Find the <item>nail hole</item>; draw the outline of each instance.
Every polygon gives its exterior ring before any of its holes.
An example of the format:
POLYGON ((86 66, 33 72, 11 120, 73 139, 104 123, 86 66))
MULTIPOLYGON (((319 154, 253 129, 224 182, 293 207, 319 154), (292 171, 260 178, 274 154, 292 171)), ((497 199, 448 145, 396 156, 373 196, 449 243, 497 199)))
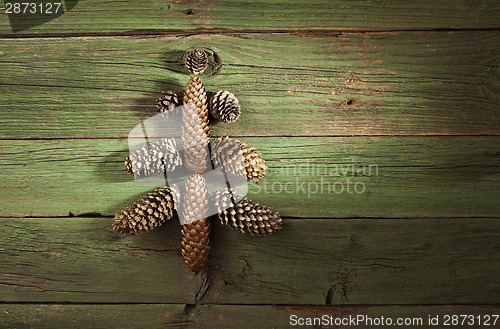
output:
POLYGON ((334 291, 333 287, 330 287, 327 293, 325 303, 326 305, 330 305, 333 304, 334 291))
POLYGON ((193 316, 196 312, 197 306, 194 304, 186 304, 184 308, 184 314, 188 316, 193 316))
POLYGON ((183 12, 185 15, 191 15, 195 14, 195 11, 193 9, 189 9, 183 12))
POLYGON ((346 103, 347 105, 351 105, 355 102, 351 99, 347 101, 346 103))

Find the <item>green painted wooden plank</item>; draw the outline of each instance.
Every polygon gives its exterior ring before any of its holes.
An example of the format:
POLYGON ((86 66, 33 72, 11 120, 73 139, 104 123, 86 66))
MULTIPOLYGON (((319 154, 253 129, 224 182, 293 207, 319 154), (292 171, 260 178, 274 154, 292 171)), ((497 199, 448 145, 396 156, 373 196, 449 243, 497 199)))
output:
MULTIPOLYGON (((497 1, 493 0, 476 1, 472 0, 408 1, 403 2, 385 1, 313 0, 315 1, 293 0, 276 2, 271 0, 249 1, 222 0, 209 2, 201 1, 183 1, 167 2, 152 0, 138 2, 130 1, 104 1, 88 0, 78 2, 69 12, 39 26, 33 26, 33 15, 20 15, 8 18, 3 7, 0 19, 0 33, 7 34, 26 28, 22 33, 67 33, 116 32, 133 30, 212 29, 216 28, 241 30, 256 29, 262 30, 299 29, 309 30, 340 29, 349 30, 459 28, 488 28, 500 26, 500 8, 497 1)), ((70 3, 76 1, 63 1, 68 9, 70 3)))
POLYGON ((0 300, 5 302, 180 303, 195 304, 197 292, 207 288, 205 294, 199 294, 197 298, 200 303, 221 304, 331 304, 335 305, 479 303, 499 304, 500 284, 498 280, 500 262, 498 226, 500 219, 472 218, 444 219, 323 219, 285 220, 283 230, 269 237, 249 237, 214 222, 211 236, 212 248, 208 264, 215 270, 208 276, 204 273, 194 276, 185 268, 180 253, 180 224, 174 220, 151 232, 135 236, 121 236, 111 230, 112 218, 58 218, 28 219, 4 218, 0 220, 5 238, 0 241, 0 300))
MULTIPOLYGON (((371 306, 327 307, 292 305, 288 306, 262 305, 255 306, 247 305, 200 305, 193 307, 180 304, 104 305, 60 305, 28 304, 16 305, 9 304, 0 306, 0 321, 10 328, 51 328, 104 328, 112 329, 176 327, 189 328, 290 328, 293 323, 311 321, 321 325, 321 320, 313 320, 324 316, 322 328, 335 328, 335 321, 349 324, 350 319, 355 318, 356 327, 365 328, 378 327, 372 324, 383 316, 385 325, 390 321, 396 325, 400 318, 416 327, 422 322, 424 328, 429 325, 429 317, 439 322, 431 328, 448 328, 452 325, 443 324, 450 315, 470 315, 464 322, 476 323, 490 320, 489 327, 493 327, 494 320, 499 313, 500 307, 485 305, 429 305, 407 306, 371 306)), ((300 328, 319 328, 312 325, 304 325, 300 328)), ((458 317, 458 324, 462 323, 463 317, 458 317)))
MULTIPOLYGON (((283 138, 244 138, 244 140, 261 151, 270 169, 266 177, 259 184, 249 183, 250 197, 279 211, 283 216, 308 217, 494 217, 500 216, 499 192, 500 168, 499 139, 495 137, 348 137, 283 138)), ((0 148, 0 164, 2 168, 0 186, 0 216, 66 216, 70 213, 77 215, 92 213, 112 215, 153 188, 139 185, 123 170, 123 160, 127 153, 128 145, 126 140, 59 140, 36 140, 2 141, 0 148)))
POLYGON ((154 246, 149 241, 155 238, 155 234, 143 235, 137 239, 131 236, 122 237, 111 229, 112 220, 108 218, 100 219, 65 218, 61 219, 16 221, 4 219, 7 234, 1 245, 2 260, 0 301, 47 301, 112 302, 155 301, 159 302, 182 301, 194 301, 201 282, 200 276, 189 275, 179 253, 180 225, 177 221, 170 224, 171 230, 163 230, 162 238, 167 244, 154 246), (153 299, 149 288, 156 290, 153 299))
POLYGON ((243 109, 242 119, 233 124, 215 124, 214 135, 265 136, 437 135, 500 135, 500 33, 486 32, 344 33, 334 37, 312 35, 308 37, 286 34, 242 34, 237 36, 197 35, 183 38, 167 37, 137 38, 90 38, 3 40, 0 45, 0 63, 5 69, 0 77, 0 138, 125 137, 135 125, 155 114, 153 105, 161 90, 184 88, 189 77, 178 62, 186 49, 198 46, 213 47, 223 59, 224 65, 218 75, 203 77, 207 90, 213 92, 224 88, 237 94, 243 109))

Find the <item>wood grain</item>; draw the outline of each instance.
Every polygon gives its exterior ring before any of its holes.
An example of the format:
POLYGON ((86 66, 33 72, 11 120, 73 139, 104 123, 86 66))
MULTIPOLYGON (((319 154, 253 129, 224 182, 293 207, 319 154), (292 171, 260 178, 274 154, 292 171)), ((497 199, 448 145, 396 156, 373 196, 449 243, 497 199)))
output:
MULTIPOLYGON (((269 168, 268 174, 259 184, 249 183, 249 197, 278 210, 283 216, 336 218, 353 217, 496 217, 500 213, 499 196, 500 162, 498 137, 355 137, 257 138, 243 139, 261 151, 269 168)), ((123 169, 123 160, 127 153, 128 145, 126 140, 74 139, 32 140, 6 141, 0 147, 2 174, 0 185, 0 215, 20 217, 29 216, 61 216, 90 214, 112 215, 155 187, 141 186, 123 169)))
MULTIPOLYGON (((443 325, 446 316, 452 315, 467 314, 483 320, 489 315, 498 314, 500 310, 499 306, 481 305, 446 305, 392 306, 351 306, 345 307, 292 305, 288 306, 270 305, 206 305, 160 304, 125 305, 54 305, 24 304, 22 305, 0 305, 3 313, 0 317, 2 323, 11 328, 46 328, 55 329, 80 328, 84 322, 86 328, 115 328, 120 329, 152 327, 215 328, 290 328, 290 317, 296 316, 304 319, 309 318, 320 318, 325 315, 333 317, 333 322, 360 316, 373 319, 382 316, 386 319, 390 318, 395 324, 398 318, 408 318, 416 323, 428 324, 428 318, 437 316, 441 324, 432 328, 450 328, 443 325)), ((359 328, 369 328, 376 327, 366 325, 369 320, 358 323, 359 328)), ((322 325, 321 328, 338 328, 339 326, 322 325)), ((301 326, 306 329, 313 326, 301 326)))
POLYGON ((343 33, 334 36, 279 34, 197 35, 186 37, 125 37, 16 40, 2 40, 0 62, 5 69, 0 78, 1 139, 44 138, 124 138, 136 124, 154 115, 154 104, 161 90, 184 89, 189 77, 180 62, 185 50, 197 46, 212 47, 223 59, 223 66, 218 75, 202 77, 208 91, 229 90, 239 97, 243 112, 240 120, 233 124, 215 124, 214 135, 263 136, 340 136, 409 135, 500 135, 500 33, 488 32, 343 33))
MULTIPOLYGON (((0 34, 9 35, 14 30, 18 34, 116 33, 133 30, 182 31, 206 29, 237 30, 279 31, 284 30, 317 30, 324 31, 329 29, 342 30, 393 30, 459 28, 498 28, 500 24, 500 10, 495 0, 441 0, 437 2, 411 1, 357 1, 341 0, 333 2, 326 0, 305 1, 301 0, 291 0, 276 2, 266 0, 254 1, 235 1, 225 0, 214 2, 181 0, 172 2, 166 2, 154 0, 140 1, 106 1, 89 0, 78 2, 70 11, 38 26, 32 23, 33 17, 29 15, 9 16, 5 15, 0 16, 0 34)), ((77 1, 63 1, 68 8, 77 1)), ((2 14, 6 10, 1 8, 2 14)))
POLYGON ((0 220, 5 238, 0 243, 0 261, 2 269, 0 276, 0 301, 17 302, 156 303, 267 304, 332 304, 336 305, 379 304, 498 303, 500 294, 498 278, 500 260, 498 227, 500 219, 471 218, 446 219, 387 219, 375 220, 363 219, 285 220, 284 229, 272 236, 260 238, 246 236, 223 226, 216 220, 212 232, 213 247, 209 259, 209 265, 214 271, 194 276, 184 266, 180 252, 180 224, 174 220, 151 232, 135 236, 122 236, 110 229, 111 218, 58 218, 28 219, 4 218, 0 220), (199 294, 204 285, 208 288, 204 294, 199 294))

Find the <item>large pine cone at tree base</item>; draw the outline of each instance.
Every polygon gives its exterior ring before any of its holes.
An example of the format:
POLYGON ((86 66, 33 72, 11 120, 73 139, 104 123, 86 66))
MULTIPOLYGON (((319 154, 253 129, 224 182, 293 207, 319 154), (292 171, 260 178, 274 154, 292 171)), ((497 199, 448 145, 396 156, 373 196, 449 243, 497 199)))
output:
POLYGON ((184 259, 186 266, 195 274, 199 272, 206 264, 210 248, 210 241, 209 237, 210 231, 210 222, 207 217, 208 209, 208 194, 205 181, 203 177, 197 174, 190 175, 185 183, 185 191, 182 200, 182 214, 181 223, 184 223, 181 230, 182 238, 181 246, 184 259))
POLYGON ((208 138, 209 134, 207 102, 205 90, 199 77, 192 77, 187 86, 187 90, 184 96, 184 106, 182 116, 181 136, 184 146, 184 153, 185 167, 190 171, 194 173, 202 173, 207 169, 208 163, 208 138))
POLYGON ((125 159, 125 169, 129 174, 133 174, 138 178, 154 176, 167 172, 172 172, 183 163, 177 148, 177 146, 174 138, 164 138, 149 145, 145 145, 131 152, 125 159))
POLYGON ((231 92, 221 90, 216 93, 212 97, 210 101, 210 112, 217 120, 222 121, 227 123, 231 123, 237 120, 240 116, 241 110, 238 99, 231 92))
POLYGON ((191 223, 183 225, 181 230, 182 238, 181 245, 182 249, 182 253, 186 267, 194 274, 196 274, 206 265, 208 258, 210 247, 210 222, 208 218, 191 223))
POLYGON ((133 234, 137 234, 142 232, 151 230, 160 225, 167 220, 170 220, 173 216, 173 212, 175 208, 173 193, 177 193, 169 187, 160 187, 135 202, 130 206, 123 209, 119 212, 115 214, 113 229, 120 232, 133 234))
POLYGON ((226 190, 216 190, 213 196, 215 204, 219 212, 219 218, 222 223, 230 227, 243 233, 248 233, 252 235, 268 235, 273 233, 282 228, 282 220, 278 212, 274 212, 264 205, 260 205, 245 197, 243 197, 240 201, 235 204, 230 191, 226 190))
POLYGON ((215 167, 223 167, 233 175, 240 176, 245 172, 247 179, 251 179, 257 182, 265 176, 267 169, 267 167, 261 153, 254 148, 249 146, 245 143, 233 138, 225 137, 221 137, 211 141, 211 147, 212 151, 211 155, 213 163, 215 167))
POLYGON ((206 51, 202 49, 196 49, 187 53, 184 60, 186 69, 191 73, 197 75, 201 74, 205 71, 208 66, 210 54, 206 51))

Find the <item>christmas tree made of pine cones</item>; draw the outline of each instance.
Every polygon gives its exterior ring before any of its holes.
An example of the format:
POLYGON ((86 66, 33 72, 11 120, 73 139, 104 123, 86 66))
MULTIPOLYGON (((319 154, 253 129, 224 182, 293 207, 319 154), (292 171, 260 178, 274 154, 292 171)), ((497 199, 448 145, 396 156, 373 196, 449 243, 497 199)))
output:
POLYGON ((156 102, 156 112, 167 115, 180 106, 185 105, 182 114, 181 137, 184 148, 183 154, 179 152, 174 138, 165 138, 132 151, 125 159, 125 170, 136 177, 147 177, 172 172, 183 165, 191 175, 184 181, 184 192, 182 196, 176 185, 159 187, 116 214, 113 225, 114 230, 125 233, 136 234, 151 230, 173 217, 176 211, 181 211, 183 218, 188 220, 181 228, 182 241, 181 242, 182 254, 186 267, 195 275, 206 265, 210 248, 210 217, 207 216, 209 203, 214 205, 222 223, 245 234, 256 235, 268 235, 282 228, 282 220, 280 214, 241 195, 235 190, 228 189, 222 190, 218 189, 209 195, 206 182, 201 174, 211 167, 222 168, 231 174, 257 182, 265 176, 267 168, 260 152, 241 141, 227 137, 221 137, 210 140, 209 111, 216 120, 228 123, 238 120, 241 112, 239 103, 235 95, 227 91, 217 91, 208 102, 207 94, 199 76, 203 73, 214 59, 213 54, 203 49, 196 49, 187 53, 184 59, 185 68, 193 75, 189 81, 185 92, 166 91, 156 102), (176 209, 176 205, 181 205, 180 209, 176 209))

